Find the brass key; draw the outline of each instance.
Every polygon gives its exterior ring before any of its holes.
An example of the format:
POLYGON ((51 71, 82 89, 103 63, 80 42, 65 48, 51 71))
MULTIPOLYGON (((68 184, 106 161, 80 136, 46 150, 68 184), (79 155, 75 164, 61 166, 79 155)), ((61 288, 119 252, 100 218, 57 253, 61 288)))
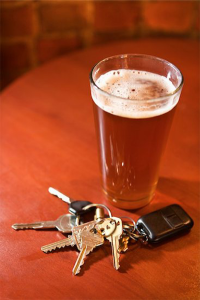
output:
MULTIPOLYGON (((119 256, 120 258, 119 249, 119 240, 121 236, 123 231, 122 222, 120 218, 114 217, 109 218, 111 219, 106 219, 109 220, 109 224, 108 225, 107 223, 105 227, 103 223, 101 229, 102 233, 105 237, 106 239, 110 241, 112 249, 113 261, 113 265, 116 270, 119 269, 120 265, 119 264, 119 256)), ((101 225, 101 224, 99 225, 100 227, 101 225)))
POLYGON ((95 226, 97 223, 96 221, 92 221, 78 226, 75 226, 72 230, 72 235, 68 236, 68 238, 50 244, 42 247, 41 250, 46 253, 49 251, 50 252, 58 248, 62 248, 66 246, 72 246, 76 245, 80 253, 73 269, 73 274, 75 275, 79 273, 80 272, 80 268, 84 261, 85 256, 89 254, 94 248, 103 244, 104 240, 103 236, 96 230, 95 231, 95 226))
POLYGON ((120 218, 112 217, 116 224, 116 228, 114 232, 108 237, 106 238, 110 241, 112 249, 113 261, 113 265, 116 270, 118 270, 120 266, 119 263, 119 259, 120 255, 119 250, 119 240, 121 236, 123 231, 122 222, 120 218))
MULTIPOLYGON (((80 232, 79 238, 80 236, 80 241, 79 247, 80 253, 75 264, 73 269, 72 272, 75 275, 77 275, 80 271, 81 266, 84 264, 84 260, 86 256, 87 255, 91 252, 92 252, 94 248, 103 244, 104 240, 103 236, 99 233, 97 231, 90 229, 89 231, 87 227, 84 227, 80 232)), ((75 228, 74 227, 73 234, 75 234, 75 232, 79 226, 75 228)))

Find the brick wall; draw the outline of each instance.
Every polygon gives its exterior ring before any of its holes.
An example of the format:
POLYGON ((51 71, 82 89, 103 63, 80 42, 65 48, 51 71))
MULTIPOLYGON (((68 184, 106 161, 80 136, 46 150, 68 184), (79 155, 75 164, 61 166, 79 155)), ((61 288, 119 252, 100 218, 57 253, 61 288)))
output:
POLYGON ((32 1, 30 0, 10 0, 0 2, 1 22, 1 88, 3 88, 20 75, 37 66, 55 57, 80 48, 89 47, 96 44, 119 39, 132 39, 140 37, 155 36, 166 36, 198 38, 200 29, 199 22, 200 9, 199 1, 116 1, 52 0, 51 1, 43 0, 32 1))

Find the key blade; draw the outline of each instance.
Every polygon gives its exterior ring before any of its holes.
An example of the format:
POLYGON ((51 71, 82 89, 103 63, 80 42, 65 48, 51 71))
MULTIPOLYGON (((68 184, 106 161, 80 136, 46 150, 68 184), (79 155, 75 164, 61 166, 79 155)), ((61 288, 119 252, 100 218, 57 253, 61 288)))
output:
POLYGON ((116 227, 114 232, 113 232, 111 236, 107 237, 107 238, 111 243, 113 259, 113 265, 116 270, 118 270, 120 266, 119 262, 120 254, 118 251, 119 251, 119 240, 123 232, 122 222, 120 218, 112 217, 113 221, 116 223, 116 227))
POLYGON ((87 246, 84 246, 81 250, 81 252, 80 252, 75 264, 74 267, 72 271, 73 275, 77 275, 80 271, 81 266, 84 264, 84 259, 86 255, 87 246))
POLYGON ((80 271, 81 266, 83 265, 85 256, 92 252, 94 248, 103 244, 104 240, 103 236, 95 229, 95 225, 97 224, 97 221, 93 221, 74 227, 72 231, 72 235, 76 244, 78 249, 79 249, 80 253, 72 271, 73 275, 77 275, 80 271))
POLYGON ((67 238, 50 244, 46 245, 41 247, 41 250, 46 253, 49 252, 50 252, 57 249, 64 248, 66 246, 74 246, 74 242, 71 236, 67 238))
POLYGON ((41 222, 37 222, 33 223, 17 223, 12 225, 12 228, 16 230, 31 229, 38 229, 43 228, 43 223, 41 222))
POLYGON ((63 194, 57 190, 51 187, 50 186, 48 190, 49 192, 49 193, 55 196, 56 196, 65 202, 69 204, 71 204, 72 201, 74 201, 67 196, 63 194))
POLYGON ((114 267, 117 271, 120 267, 119 262, 120 254, 118 253, 119 245, 119 238, 117 237, 111 237, 112 241, 111 240, 112 248, 113 264, 114 267))

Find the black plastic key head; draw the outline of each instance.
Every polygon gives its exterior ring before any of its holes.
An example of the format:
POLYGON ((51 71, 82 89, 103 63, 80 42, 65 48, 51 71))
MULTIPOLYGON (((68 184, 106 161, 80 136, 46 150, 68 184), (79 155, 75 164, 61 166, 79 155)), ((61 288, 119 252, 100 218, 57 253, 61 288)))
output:
POLYGON ((76 215, 78 214, 79 215, 85 214, 94 209, 95 208, 91 208, 87 210, 83 210, 84 207, 90 204, 92 204, 92 203, 88 201, 77 200, 72 202, 71 201, 69 208, 69 212, 76 215))
POLYGON ((145 215, 138 219, 136 226, 139 232, 145 233, 148 239, 148 242, 153 243, 157 243, 162 241, 168 238, 184 232, 192 228, 194 223, 190 216, 185 212, 181 206, 174 204, 153 212, 145 215))

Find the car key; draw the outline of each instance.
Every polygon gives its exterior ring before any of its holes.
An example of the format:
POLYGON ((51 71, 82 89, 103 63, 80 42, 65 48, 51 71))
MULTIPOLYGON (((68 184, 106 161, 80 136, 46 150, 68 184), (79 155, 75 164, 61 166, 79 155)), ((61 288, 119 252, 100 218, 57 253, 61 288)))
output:
POLYGON ((67 214, 60 216, 57 220, 53 221, 45 221, 30 223, 17 223, 12 225, 12 228, 16 230, 29 229, 41 229, 52 228, 56 228, 60 231, 64 233, 69 233, 71 232, 73 227, 79 225, 79 216, 77 216, 69 214, 67 214))
POLYGON ((171 237, 176 235, 187 231, 192 228, 194 223, 190 216, 184 211, 182 207, 176 204, 173 204, 153 212, 145 215, 139 218, 136 224, 136 230, 141 234, 141 238, 146 241, 150 243, 156 243, 161 242, 171 237))
POLYGON ((56 196, 61 199, 69 205, 69 212, 75 215, 80 215, 85 214, 94 209, 92 206, 89 210, 83 210, 84 207, 92 203, 88 201, 76 200, 72 199, 67 196, 63 194, 57 190, 51 187, 49 187, 49 193, 55 196, 56 196))

